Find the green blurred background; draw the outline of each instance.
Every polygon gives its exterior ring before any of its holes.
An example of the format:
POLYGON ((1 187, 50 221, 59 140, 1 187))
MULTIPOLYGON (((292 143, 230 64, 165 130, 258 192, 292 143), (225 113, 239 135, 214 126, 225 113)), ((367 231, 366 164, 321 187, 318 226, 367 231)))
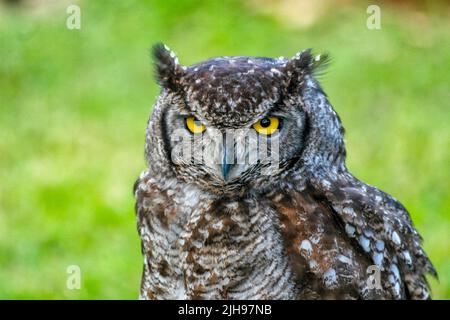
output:
POLYGON ((229 55, 290 56, 307 47, 313 47, 316 52, 330 52, 333 62, 321 81, 347 130, 348 166, 359 178, 392 194, 408 208, 419 231, 425 239, 424 246, 439 273, 440 281, 430 279, 435 298, 450 299, 450 156, 449 77, 450 69, 450 9, 445 1, 371 1, 381 7, 381 30, 369 30, 366 26, 368 4, 363 1, 297 1, 293 0, 273 1, 180 1, 78 1, 81 11, 81 30, 68 30, 66 25, 68 1, 0 1, 0 299, 135 299, 138 295, 142 263, 133 207, 132 184, 145 165, 143 151, 146 122, 159 89, 154 81, 149 49, 154 42, 163 41, 177 52, 182 63, 191 64, 212 56, 229 55), (81 266, 81 290, 66 289, 67 269, 69 265, 81 266))

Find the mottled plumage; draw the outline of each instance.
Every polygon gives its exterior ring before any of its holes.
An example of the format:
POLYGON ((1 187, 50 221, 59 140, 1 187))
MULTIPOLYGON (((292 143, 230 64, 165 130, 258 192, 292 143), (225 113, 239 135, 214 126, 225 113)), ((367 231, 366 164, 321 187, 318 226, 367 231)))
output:
MULTIPOLYGON (((345 167, 345 149, 341 122, 314 77, 315 72, 323 66, 326 59, 314 58, 308 49, 291 58, 224 57, 211 59, 188 67, 181 66, 174 54, 166 47, 159 45, 154 48, 157 77, 162 89, 148 124, 145 151, 149 168, 142 173, 135 186, 136 209, 144 259, 144 268, 141 286, 141 298, 148 299, 423 299, 431 297, 424 274, 435 274, 433 267, 420 245, 421 239, 404 207, 389 195, 356 179, 345 167), (253 133, 252 125, 267 116, 275 116, 283 121, 276 134, 272 136, 269 149, 274 151, 272 143, 279 143, 279 163, 274 168, 265 157, 253 163, 238 162, 231 167, 229 177, 219 169, 224 167, 226 143, 220 136, 228 130, 245 129, 253 133), (180 143, 174 136, 199 145, 204 154, 203 161, 197 162, 190 158, 177 160, 174 151, 180 143), (194 116, 207 127, 200 142, 184 127, 184 118, 194 116), (370 285, 368 269, 376 265, 381 273, 381 289, 370 285), (204 165, 207 159, 213 160, 210 165, 204 165)), ((245 139, 257 139, 259 149, 262 138, 256 135, 247 138, 238 134, 233 142, 237 149, 245 139)), ((251 149, 233 155, 234 160, 242 160, 257 149, 251 149)))

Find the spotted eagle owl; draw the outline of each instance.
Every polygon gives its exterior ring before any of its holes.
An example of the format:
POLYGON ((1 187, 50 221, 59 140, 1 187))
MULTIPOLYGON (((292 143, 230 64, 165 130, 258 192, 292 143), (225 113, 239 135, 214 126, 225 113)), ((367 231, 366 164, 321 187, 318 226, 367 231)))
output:
POLYGON ((425 274, 437 275, 421 246, 421 239, 404 207, 390 195, 355 178, 345 167, 344 131, 339 117, 330 104, 315 77, 328 60, 304 50, 292 58, 234 57, 213 58, 188 67, 181 65, 173 52, 162 44, 154 46, 157 79, 162 89, 148 123, 145 152, 149 166, 135 183, 136 211, 144 258, 144 266, 140 295, 141 299, 426 299, 431 297, 425 274))

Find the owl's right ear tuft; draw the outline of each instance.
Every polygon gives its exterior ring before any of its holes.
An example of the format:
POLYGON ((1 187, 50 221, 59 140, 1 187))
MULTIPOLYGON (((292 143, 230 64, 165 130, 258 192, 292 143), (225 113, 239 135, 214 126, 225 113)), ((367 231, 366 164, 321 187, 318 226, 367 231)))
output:
POLYGON ((164 88, 169 89, 173 91, 178 91, 180 88, 180 81, 184 71, 181 65, 179 64, 178 59, 173 51, 168 47, 161 43, 159 43, 153 46, 152 52, 155 65, 156 78, 159 84, 164 88))

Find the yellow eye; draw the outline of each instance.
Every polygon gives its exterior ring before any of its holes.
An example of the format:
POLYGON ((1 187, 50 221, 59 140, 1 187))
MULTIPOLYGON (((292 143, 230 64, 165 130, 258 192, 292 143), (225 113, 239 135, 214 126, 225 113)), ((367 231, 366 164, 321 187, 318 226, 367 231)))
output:
POLYGON ((267 135, 272 135, 279 127, 280 122, 278 118, 274 117, 266 117, 253 124, 253 128, 260 134, 267 135))
POLYGON ((204 125, 193 116, 191 116, 186 118, 186 125, 189 131, 194 134, 198 134, 203 133, 206 129, 205 125, 204 125))

